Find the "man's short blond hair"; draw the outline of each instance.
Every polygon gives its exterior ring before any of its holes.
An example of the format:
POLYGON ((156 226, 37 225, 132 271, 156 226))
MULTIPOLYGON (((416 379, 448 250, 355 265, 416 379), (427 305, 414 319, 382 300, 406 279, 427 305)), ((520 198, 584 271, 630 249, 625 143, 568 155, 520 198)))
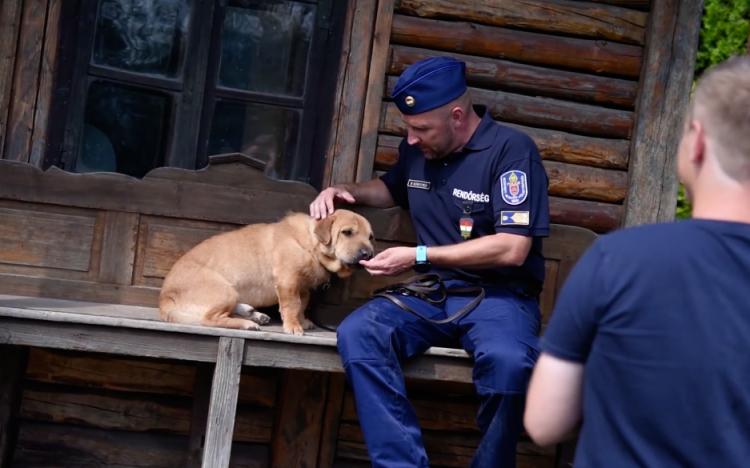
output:
POLYGON ((704 73, 696 86, 687 119, 700 121, 703 126, 708 142, 722 170, 730 177, 741 182, 750 182, 750 55, 732 56, 704 73))

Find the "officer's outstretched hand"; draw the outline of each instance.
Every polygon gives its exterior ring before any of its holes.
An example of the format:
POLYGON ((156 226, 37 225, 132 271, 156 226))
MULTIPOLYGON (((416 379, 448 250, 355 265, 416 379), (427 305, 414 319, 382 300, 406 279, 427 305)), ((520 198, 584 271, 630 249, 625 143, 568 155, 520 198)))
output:
POLYGON ((325 218, 334 212, 334 201, 341 200, 351 203, 355 203, 355 200, 351 193, 342 187, 332 186, 322 191, 310 205, 310 216, 317 220, 325 218))
POLYGON ((383 251, 370 260, 362 260, 359 262, 372 276, 395 276, 413 267, 416 255, 415 249, 411 247, 393 247, 383 251))

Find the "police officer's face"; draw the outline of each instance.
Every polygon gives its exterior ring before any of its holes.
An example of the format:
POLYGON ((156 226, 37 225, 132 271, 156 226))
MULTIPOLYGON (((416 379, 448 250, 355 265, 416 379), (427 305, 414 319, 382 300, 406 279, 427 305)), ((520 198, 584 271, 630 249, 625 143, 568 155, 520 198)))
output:
POLYGON ((407 127, 407 143, 413 146, 417 146, 423 153, 424 157, 428 159, 438 159, 446 156, 451 153, 454 147, 455 135, 455 131, 451 123, 450 115, 446 116, 444 112, 427 112, 427 113, 416 115, 403 115, 403 120, 407 127))

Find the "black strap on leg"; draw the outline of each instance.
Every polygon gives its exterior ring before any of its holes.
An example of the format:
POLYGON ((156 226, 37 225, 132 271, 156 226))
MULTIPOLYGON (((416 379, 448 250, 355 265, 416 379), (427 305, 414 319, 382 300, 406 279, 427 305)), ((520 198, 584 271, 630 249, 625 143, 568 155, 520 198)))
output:
MULTIPOLYGON (((391 301, 402 309, 432 323, 439 324, 448 323, 466 314, 475 308, 485 297, 484 287, 470 287, 447 289, 439 275, 435 274, 426 274, 408 278, 402 282, 393 284, 376 290, 371 293, 372 297, 383 297, 391 301), (449 294, 465 295, 478 293, 476 297, 468 304, 451 316, 441 320, 430 319, 417 312, 402 301, 398 296, 410 296, 417 297, 431 304, 436 305, 442 304, 447 298, 449 294), (439 298, 433 299, 429 294, 439 292, 439 298)), ((305 315, 316 327, 336 333, 337 328, 326 326, 317 318, 317 309, 318 299, 330 285, 326 284, 312 295, 305 315)))
POLYGON ((390 300, 402 309, 414 314, 423 319, 432 323, 441 324, 450 322, 466 314, 475 308, 485 296, 485 290, 481 287, 471 287, 447 289, 439 275, 435 274, 413 276, 402 282, 387 286, 373 291, 372 297, 383 297, 390 300), (448 294, 464 295, 478 292, 477 297, 464 307, 449 317, 441 320, 434 320, 426 317, 414 310, 396 296, 410 296, 417 297, 433 305, 442 304, 447 298, 448 294), (427 295, 438 291, 442 296, 438 299, 433 299, 427 295))

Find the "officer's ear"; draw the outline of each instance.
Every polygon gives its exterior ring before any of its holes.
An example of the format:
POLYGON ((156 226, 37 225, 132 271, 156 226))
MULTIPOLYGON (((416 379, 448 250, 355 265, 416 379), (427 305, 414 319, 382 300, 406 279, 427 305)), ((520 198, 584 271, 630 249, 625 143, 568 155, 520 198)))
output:
POLYGON ((336 213, 329 215, 325 218, 317 221, 314 229, 314 233, 319 242, 324 245, 328 245, 332 242, 332 237, 331 232, 333 223, 335 220, 336 213))
POLYGON ((461 125, 461 124, 466 118, 466 113, 461 105, 456 105, 451 109, 450 116, 450 121, 453 127, 457 127, 461 125))

